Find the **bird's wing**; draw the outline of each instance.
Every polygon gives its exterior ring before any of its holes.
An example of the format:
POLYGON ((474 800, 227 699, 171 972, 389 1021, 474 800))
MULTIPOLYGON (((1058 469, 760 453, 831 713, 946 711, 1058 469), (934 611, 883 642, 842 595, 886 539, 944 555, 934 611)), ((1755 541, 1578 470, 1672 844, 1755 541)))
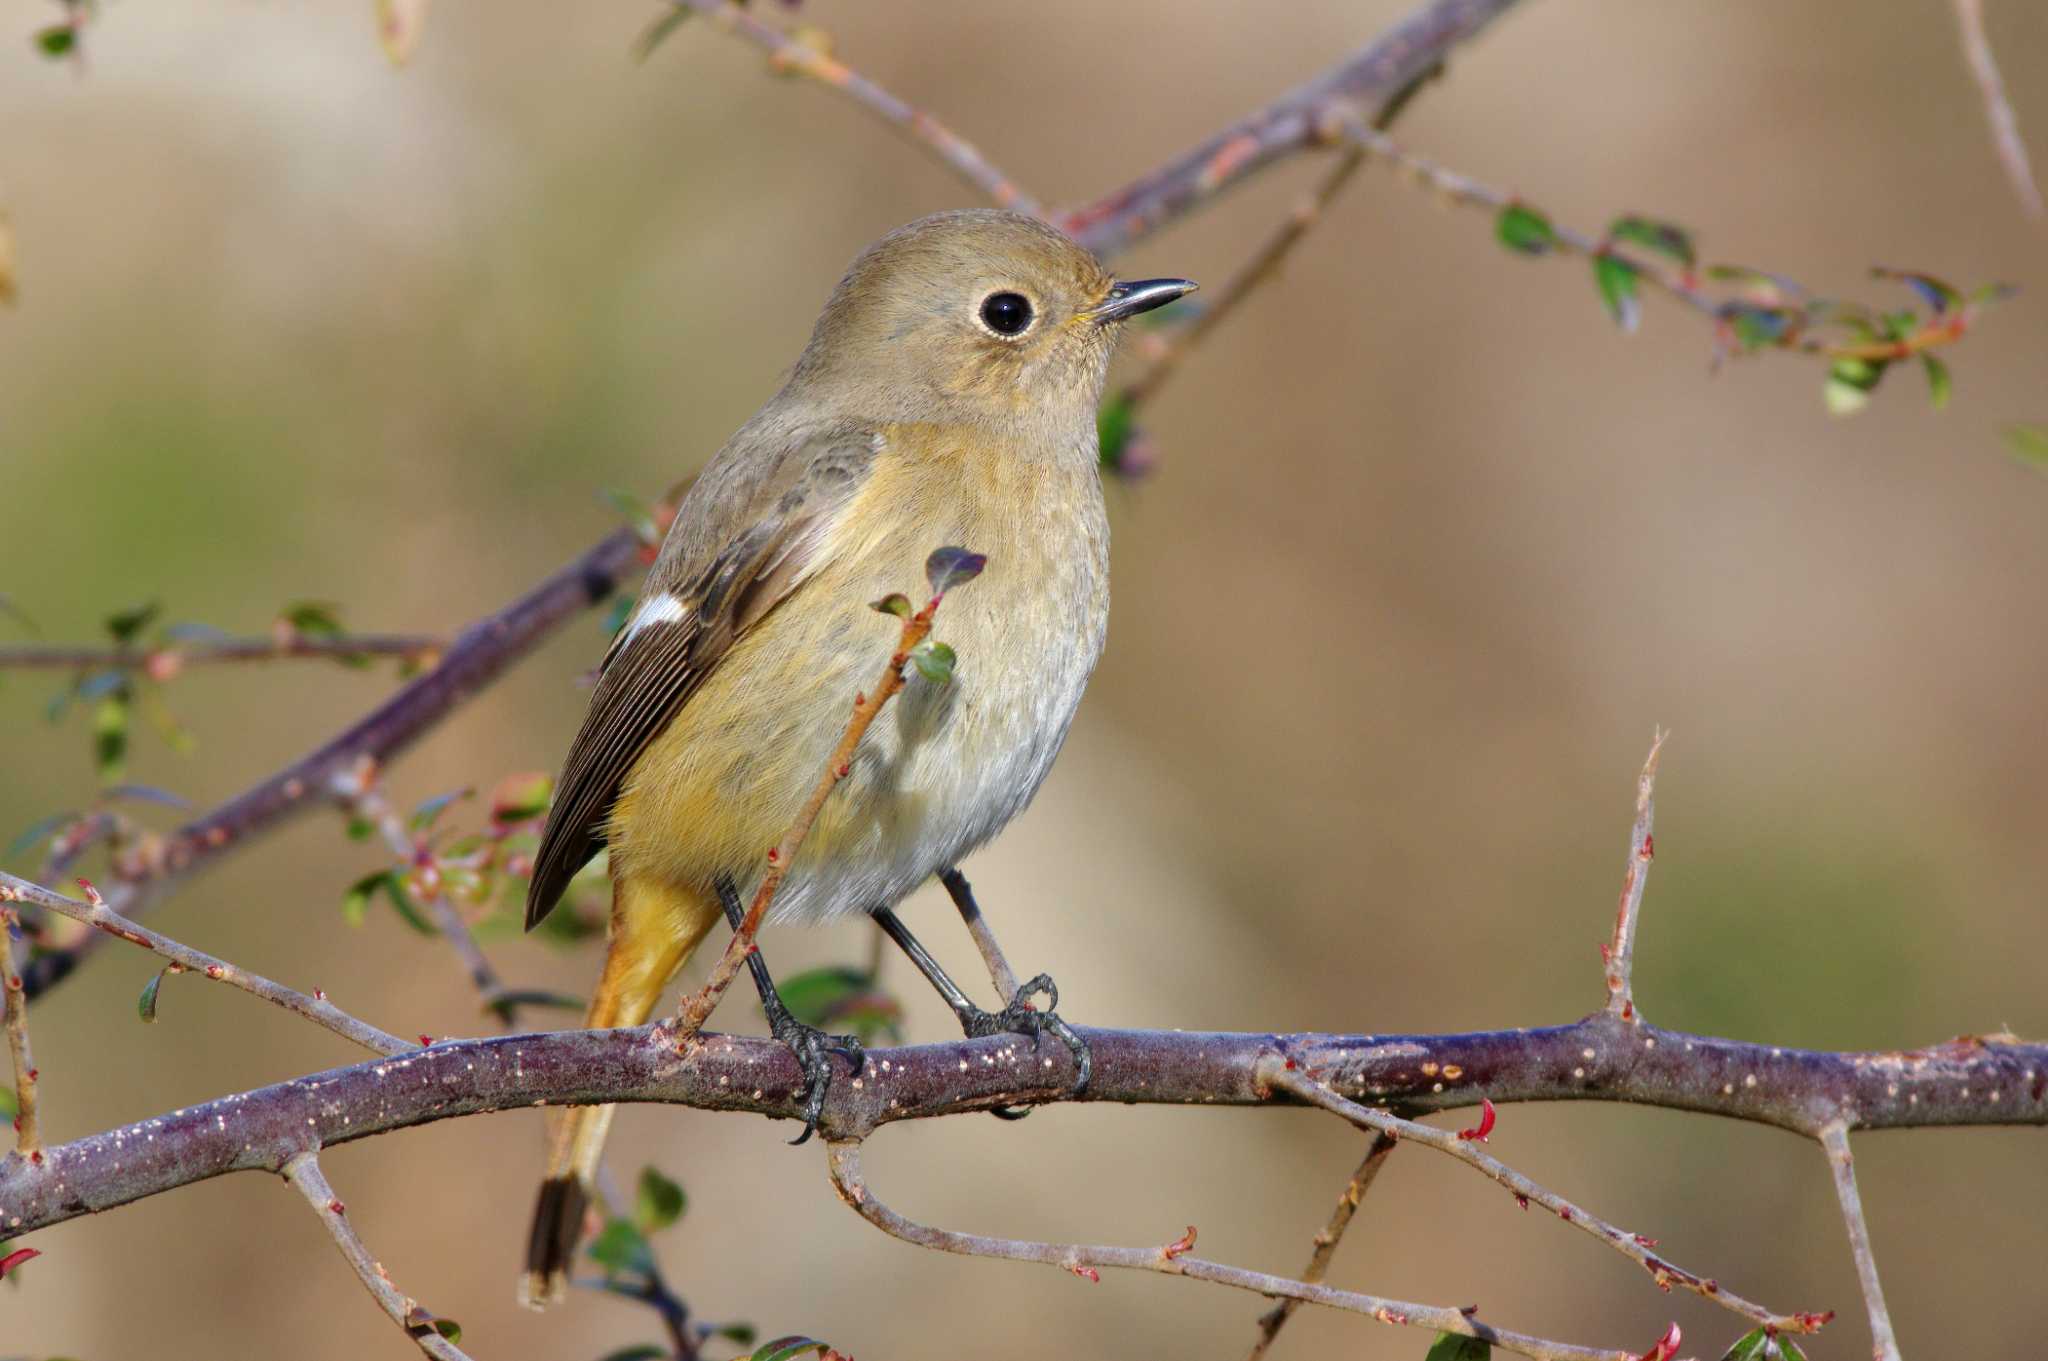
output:
POLYGON ((843 426, 796 436, 741 431, 692 487, 643 586, 639 606, 605 657, 584 722, 567 756, 535 862, 527 900, 526 926, 529 930, 548 914, 570 880, 602 844, 607 819, 630 767, 727 653, 734 641, 790 594, 813 566, 826 534, 865 480, 880 443, 872 432, 843 426))

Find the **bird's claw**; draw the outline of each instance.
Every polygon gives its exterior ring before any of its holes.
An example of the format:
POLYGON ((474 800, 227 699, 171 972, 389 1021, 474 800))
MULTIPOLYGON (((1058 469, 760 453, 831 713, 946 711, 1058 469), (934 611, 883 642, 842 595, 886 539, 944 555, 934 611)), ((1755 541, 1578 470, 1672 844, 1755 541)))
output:
POLYGON ((803 1130, 790 1144, 802 1145, 817 1131, 831 1077, 830 1056, 837 1055, 847 1062, 850 1076, 858 1076, 865 1067, 865 1049, 860 1039, 853 1035, 832 1035, 802 1023, 784 1010, 770 1019, 773 1036, 792 1051, 803 1075, 803 1130))
MULTIPOLYGON (((1005 1008, 994 1013, 975 1008, 961 1015, 963 1029, 970 1039, 999 1034, 1016 1034, 1031 1037, 1035 1052, 1048 1032, 1067 1046, 1074 1059, 1078 1075, 1070 1090, 1077 1093, 1086 1089, 1092 1073, 1092 1058, 1088 1045, 1057 1012, 1059 990, 1049 975, 1041 973, 1020 987, 1005 1008), (1032 1005, 1031 997, 1042 994, 1046 999, 1043 1011, 1032 1005)), ((1021 1119, 1030 1108, 998 1108, 993 1112, 1002 1119, 1021 1119)))

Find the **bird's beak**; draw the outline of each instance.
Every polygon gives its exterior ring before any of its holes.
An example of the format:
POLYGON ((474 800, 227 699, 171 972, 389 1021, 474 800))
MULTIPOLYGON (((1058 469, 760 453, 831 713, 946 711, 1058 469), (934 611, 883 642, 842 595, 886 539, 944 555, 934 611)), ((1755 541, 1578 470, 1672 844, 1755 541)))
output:
POLYGON ((1165 305, 1197 289, 1195 281, 1175 278, 1117 281, 1104 300, 1088 313, 1099 325, 1116 322, 1165 305))

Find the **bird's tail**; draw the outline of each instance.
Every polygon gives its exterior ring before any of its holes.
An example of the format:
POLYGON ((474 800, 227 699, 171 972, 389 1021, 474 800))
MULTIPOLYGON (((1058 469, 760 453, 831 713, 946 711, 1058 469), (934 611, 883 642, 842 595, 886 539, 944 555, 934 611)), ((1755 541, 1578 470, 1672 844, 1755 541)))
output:
MULTIPOLYGON (((650 1015, 668 984, 723 913, 716 894, 661 882, 621 876, 615 882, 605 969, 585 1016, 586 1029, 638 1026, 650 1015)), ((546 1174, 537 1199, 519 1291, 520 1303, 536 1310, 559 1300, 565 1293, 567 1278, 594 1189, 594 1178, 615 1107, 571 1107, 552 1113, 546 1174)))

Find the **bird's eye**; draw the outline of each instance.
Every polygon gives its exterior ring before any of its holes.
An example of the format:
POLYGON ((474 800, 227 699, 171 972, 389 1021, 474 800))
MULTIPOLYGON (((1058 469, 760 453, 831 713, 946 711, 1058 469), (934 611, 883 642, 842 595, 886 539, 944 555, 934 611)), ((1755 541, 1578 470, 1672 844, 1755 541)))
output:
POLYGON ((983 301, 980 311, 981 320, 992 331, 1001 336, 1012 337, 1022 334, 1030 326, 1033 319, 1033 309, 1028 299, 1016 292, 1004 291, 992 294, 983 301))

